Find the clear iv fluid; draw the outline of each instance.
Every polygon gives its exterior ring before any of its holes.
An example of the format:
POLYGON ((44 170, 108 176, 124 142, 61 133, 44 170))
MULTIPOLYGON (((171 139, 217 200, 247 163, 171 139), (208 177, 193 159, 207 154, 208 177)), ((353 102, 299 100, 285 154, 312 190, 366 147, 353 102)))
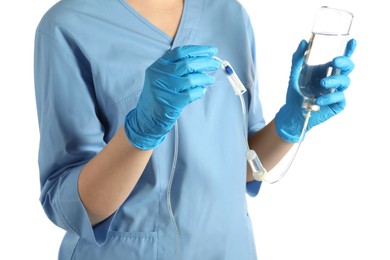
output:
POLYGON ((311 99, 315 99, 322 95, 330 93, 334 91, 334 89, 328 89, 321 87, 320 82, 323 78, 340 73, 337 69, 333 69, 330 65, 332 60, 337 56, 344 55, 346 45, 350 36, 346 34, 314 33, 312 33, 307 52, 305 55, 305 60, 298 80, 299 90, 304 97, 311 99))
POLYGON ((299 89, 303 96, 307 98, 311 98, 315 99, 322 95, 330 93, 334 91, 334 89, 328 89, 321 86, 320 81, 324 78, 332 74, 332 67, 326 64, 318 65, 308 65, 305 63, 302 68, 298 81, 299 89))

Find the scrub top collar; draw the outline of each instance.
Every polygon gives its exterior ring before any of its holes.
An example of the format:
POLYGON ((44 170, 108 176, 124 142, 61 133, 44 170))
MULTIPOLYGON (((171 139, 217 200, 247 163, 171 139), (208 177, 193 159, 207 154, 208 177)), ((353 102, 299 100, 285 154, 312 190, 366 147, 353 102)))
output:
POLYGON ((144 24, 154 30, 158 35, 166 40, 170 43, 172 49, 178 46, 185 45, 192 41, 192 38, 196 35, 196 31, 198 27, 199 19, 200 21, 202 7, 204 3, 204 0, 184 0, 184 5, 182 15, 176 35, 174 38, 171 37, 161 30, 140 14, 125 1, 127 0, 117 0, 125 7, 144 24))

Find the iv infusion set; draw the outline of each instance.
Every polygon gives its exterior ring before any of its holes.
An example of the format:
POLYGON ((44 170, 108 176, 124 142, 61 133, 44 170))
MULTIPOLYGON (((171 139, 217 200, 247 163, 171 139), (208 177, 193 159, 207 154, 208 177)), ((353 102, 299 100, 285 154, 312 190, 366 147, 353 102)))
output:
POLYGON ((270 174, 263 166, 256 152, 249 147, 247 136, 247 112, 243 95, 247 90, 240 80, 232 66, 228 61, 213 57, 221 62, 221 67, 230 83, 236 95, 240 98, 242 111, 244 122, 244 136, 246 140, 246 152, 245 156, 253 174, 253 178, 258 181, 264 181, 271 184, 275 183, 284 177, 294 160, 298 152, 306 132, 307 127, 312 112, 316 112, 320 110, 319 106, 315 104, 315 99, 322 95, 333 92, 335 89, 328 90, 320 86, 320 80, 331 75, 339 74, 338 70, 332 68, 329 64, 334 57, 344 55, 346 45, 349 39, 349 32, 353 18, 353 14, 347 11, 326 6, 321 6, 318 10, 312 30, 312 35, 308 43, 308 47, 305 53, 304 62, 302 66, 298 81, 299 91, 303 97, 302 108, 306 111, 302 114, 305 118, 299 140, 285 169, 278 175, 270 174))
MULTIPOLYGON (((217 57, 213 57, 220 61, 222 69, 225 73, 233 89, 235 94, 240 98, 241 108, 243 116, 244 121, 243 128, 246 146, 246 151, 245 156, 247 160, 248 164, 251 169, 254 179, 258 181, 264 181, 270 183, 275 183, 283 177, 287 171, 287 169, 280 175, 278 179, 273 181, 269 179, 269 174, 262 164, 257 154, 254 150, 250 149, 247 137, 247 124, 248 120, 247 116, 247 112, 243 95, 246 91, 245 87, 240 80, 235 71, 229 62, 225 60, 222 60, 217 57)), ((302 131, 302 134, 299 143, 300 144, 305 131, 302 131)), ((291 164, 293 160, 289 163, 291 164)), ((305 120, 308 121, 308 119, 305 120)), ((306 129, 306 127, 303 128, 306 129)))

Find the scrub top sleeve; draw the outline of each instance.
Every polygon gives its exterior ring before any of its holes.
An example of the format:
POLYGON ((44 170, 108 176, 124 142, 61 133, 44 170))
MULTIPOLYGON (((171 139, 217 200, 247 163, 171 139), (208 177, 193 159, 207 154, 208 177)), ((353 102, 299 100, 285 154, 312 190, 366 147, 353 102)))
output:
POLYGON ((250 135, 258 131, 265 126, 265 120, 263 114, 262 105, 260 99, 259 92, 258 75, 257 66, 256 45, 255 36, 251 22, 249 17, 244 8, 243 10, 244 14, 243 15, 245 20, 246 26, 247 35, 249 44, 250 44, 249 48, 251 53, 252 71, 252 77, 251 83, 249 87, 250 96, 248 114, 248 134, 250 135))
MULTIPOLYGON (((251 53, 253 68, 252 85, 249 87, 250 97, 248 115, 248 134, 250 135, 258 131, 265 126, 265 120, 263 114, 262 106, 259 95, 258 75, 256 59, 256 47, 255 36, 251 22, 250 18, 243 7, 243 16, 245 20, 247 34, 249 41, 251 53)), ((247 194, 254 198, 259 192, 261 186, 261 182, 254 180, 246 184, 246 188, 247 194)))
POLYGON ((103 243, 107 234, 109 224, 105 229, 99 228, 97 234, 92 227, 85 209, 80 199, 78 191, 78 177, 85 164, 105 146, 103 126, 99 120, 90 65, 83 53, 70 39, 63 36, 58 32, 51 34, 43 33, 38 30, 35 37, 34 68, 35 91, 40 133, 39 156, 38 160, 39 164, 41 192, 40 200, 46 214, 53 223, 69 232, 73 232, 85 239, 98 244, 103 243))

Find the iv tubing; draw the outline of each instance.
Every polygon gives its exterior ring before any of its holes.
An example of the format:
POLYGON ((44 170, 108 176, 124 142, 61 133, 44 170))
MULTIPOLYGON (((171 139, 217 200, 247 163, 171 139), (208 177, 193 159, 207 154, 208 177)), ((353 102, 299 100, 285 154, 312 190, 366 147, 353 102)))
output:
POLYGON ((261 177, 265 175, 267 172, 263 166, 258 156, 255 151, 250 149, 248 141, 248 133, 247 128, 248 124, 248 120, 246 107, 243 95, 246 91, 245 87, 242 83, 231 65, 228 61, 219 59, 218 57, 213 57, 221 62, 221 67, 225 73, 236 95, 238 95, 240 99, 243 117, 244 142, 246 145, 246 150, 245 155, 248 164, 251 169, 253 176, 255 180, 261 180, 261 177))
POLYGON ((174 149, 173 160, 169 177, 169 180, 166 195, 166 201, 169 214, 172 224, 174 228, 176 240, 176 259, 180 259, 181 255, 180 248, 180 236, 179 232, 174 215, 171 202, 171 193, 172 185, 175 173, 177 162, 178 150, 179 136, 178 123, 176 122, 174 126, 174 149))
POLYGON ((246 126, 248 121, 246 109, 244 108, 246 108, 244 99, 242 95, 239 95, 240 100, 241 104, 242 112, 244 119, 245 124, 243 124, 244 131, 244 135, 246 147, 247 151, 251 149, 250 148, 247 140, 247 128, 246 126))
POLYGON ((306 108, 306 112, 304 115, 305 119, 299 139, 298 144, 291 158, 283 172, 279 175, 277 179, 272 180, 268 179, 268 175, 274 175, 268 173, 261 163, 255 151, 250 149, 248 141, 247 133, 247 127, 248 121, 246 108, 245 103, 243 96, 246 90, 239 79, 235 72, 230 63, 215 56, 213 57, 218 60, 222 63, 221 66, 225 72, 232 86, 235 93, 239 96, 241 104, 242 112, 244 120, 244 135, 246 147, 246 158, 248 163, 251 168, 254 179, 258 181, 264 181, 268 183, 273 184, 277 182, 282 179, 290 168, 298 152, 305 135, 307 127, 311 114, 312 110, 310 107, 306 108))
POLYGON ((277 179, 272 181, 267 179, 268 172, 262 180, 267 182, 271 184, 273 184, 277 182, 282 179, 290 168, 298 152, 304 137, 306 132, 307 127, 311 114, 312 110, 310 109, 306 109, 307 114, 304 114, 305 119, 301 134, 296 148, 291 158, 283 172, 279 175, 277 179))

